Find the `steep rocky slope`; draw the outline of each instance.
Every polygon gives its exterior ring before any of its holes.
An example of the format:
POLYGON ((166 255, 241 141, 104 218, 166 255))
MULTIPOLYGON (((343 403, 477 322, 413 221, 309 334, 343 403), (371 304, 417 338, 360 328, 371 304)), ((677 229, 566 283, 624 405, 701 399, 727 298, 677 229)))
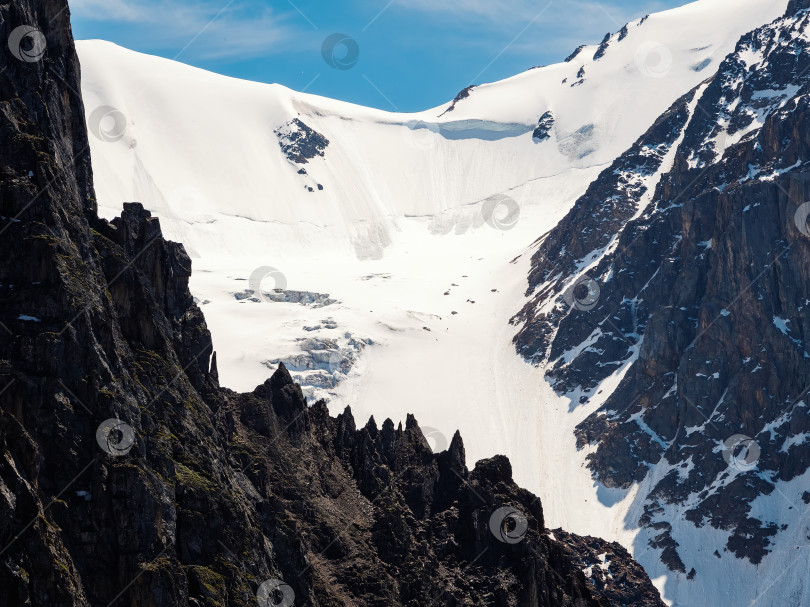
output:
POLYGON ((810 357, 806 343, 810 322, 810 247, 808 169, 810 153, 808 84, 810 80, 810 2, 792 1, 785 17, 744 36, 714 76, 675 103, 637 143, 598 178, 561 223, 536 244, 527 305, 513 320, 521 328, 514 341, 522 356, 545 367, 547 380, 575 404, 592 411, 577 428, 578 442, 596 479, 606 488, 639 489, 628 524, 646 528, 641 537, 669 568, 703 584, 740 569, 735 559, 769 565, 773 575, 747 579, 748 599, 791 588, 793 604, 806 604, 806 577, 784 575, 795 566, 805 574, 810 422, 806 392, 810 383, 810 357))
POLYGON ((78 72, 66 0, 18 0, 0 5, 0 38, 7 42, 0 57, 0 521, 0 606, 105 606, 330 605, 662 606, 644 571, 618 545, 546 530, 539 499, 513 484, 508 459, 498 456, 466 469, 463 441, 457 434, 446 452, 433 454, 414 418, 398 429, 389 421, 357 428, 350 411, 331 419, 323 402, 309 408, 284 366, 250 395, 220 389, 210 335, 187 287, 192 265, 182 246, 163 239, 158 221, 136 203, 127 204, 121 217, 109 222, 97 218, 78 72))

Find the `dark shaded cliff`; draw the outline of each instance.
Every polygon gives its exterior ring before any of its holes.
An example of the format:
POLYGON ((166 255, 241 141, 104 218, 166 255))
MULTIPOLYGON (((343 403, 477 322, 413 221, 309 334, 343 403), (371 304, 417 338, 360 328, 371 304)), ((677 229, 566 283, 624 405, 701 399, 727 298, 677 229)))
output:
POLYGON ((219 388, 210 334, 187 287, 192 265, 182 246, 163 240, 158 221, 136 203, 127 204, 121 217, 109 223, 97 217, 76 58, 65 0, 17 0, 0 6, 0 56, 0 606, 130 606, 409 605, 577 606, 663 605, 645 573, 618 544, 546 531, 539 499, 513 484, 508 459, 498 456, 467 469, 461 437, 456 434, 447 452, 433 454, 413 417, 401 428, 388 421, 357 428, 350 411, 331 419, 323 402, 308 408, 300 390, 283 367, 250 395, 219 388), (611 554, 611 569, 586 578, 584 573, 603 554, 611 554))

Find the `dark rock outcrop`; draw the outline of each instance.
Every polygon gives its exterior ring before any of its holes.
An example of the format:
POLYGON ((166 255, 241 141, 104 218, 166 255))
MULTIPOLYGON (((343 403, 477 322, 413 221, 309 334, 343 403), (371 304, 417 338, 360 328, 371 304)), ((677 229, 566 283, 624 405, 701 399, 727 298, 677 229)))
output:
POLYGON ((455 97, 448 108, 440 115, 440 117, 449 112, 451 112, 456 108, 457 103, 469 97, 471 93, 476 87, 476 85, 470 85, 461 90, 455 97))
POLYGON ((609 31, 603 39, 597 49, 593 57, 593 60, 596 61, 602 58, 606 53, 609 47, 612 35, 609 31))
MULTIPOLYGON (((97 218, 78 72, 65 0, 17 0, 0 6, 0 33, 3 40, 19 25, 38 27, 47 46, 43 57, 28 62, 3 49, 0 57, 0 351, 0 607, 138 605, 198 607, 265 605, 453 605, 617 607, 633 596, 634 605, 661 607, 659 596, 628 555, 615 551, 615 565, 633 576, 589 578, 582 573, 592 554, 590 539, 557 539, 545 529, 539 499, 514 485, 508 460, 499 456, 466 469, 463 442, 457 434, 445 453, 433 454, 415 420, 409 416, 404 430, 387 419, 379 429, 373 419, 358 430, 349 410, 333 419, 322 401, 309 408, 284 366, 251 394, 237 394, 219 386, 209 331, 187 287, 192 264, 181 246, 164 240, 157 220, 136 203, 126 204, 122 216, 111 223, 97 218)), ((292 141, 293 159, 310 145, 292 141)))
POLYGON ((299 119, 296 118, 274 131, 278 139, 282 151, 291 162, 298 164, 307 164, 309 160, 319 156, 324 157, 326 148, 329 144, 329 140, 299 119))
POLYGON ((584 49, 588 45, 581 45, 575 49, 569 56, 565 58, 564 62, 570 62, 574 60, 584 49))
POLYGON ((542 142, 547 140, 551 137, 551 132, 555 124, 555 120, 552 111, 546 111, 540 118, 537 126, 533 132, 533 140, 537 142, 542 142))

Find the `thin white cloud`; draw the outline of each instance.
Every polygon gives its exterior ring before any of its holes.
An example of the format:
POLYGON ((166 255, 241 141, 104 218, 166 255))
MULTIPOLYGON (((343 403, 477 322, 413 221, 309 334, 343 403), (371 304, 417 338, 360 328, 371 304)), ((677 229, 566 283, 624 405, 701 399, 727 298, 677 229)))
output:
POLYGON ((632 10, 619 6, 608 0, 603 2, 591 0, 501 0, 496 2, 491 0, 397 0, 396 6, 439 16, 451 16, 456 19, 477 20, 485 20, 493 24, 513 26, 528 22, 544 11, 542 20, 557 27, 564 28, 581 26, 593 20, 608 21, 620 28, 632 15, 662 10, 662 3, 657 0, 642 2, 632 10))
POLYGON ((396 4, 400 7, 432 13, 449 13, 459 17, 475 18, 480 17, 501 21, 505 18, 513 21, 515 12, 523 14, 531 3, 527 0, 503 0, 496 2, 489 0, 401 0, 396 4))
POLYGON ((117 39, 128 47, 148 47, 203 59, 236 58, 249 58, 285 50, 302 37, 300 32, 290 24, 290 15, 275 12, 268 8, 257 11, 255 5, 248 7, 236 2, 181 0, 71 0, 71 9, 74 16, 85 20, 120 25, 131 28, 131 32, 125 31, 117 39))
MULTIPOLYGON (((452 35, 455 46, 484 49, 495 57, 506 54, 525 58, 527 68, 537 64, 537 57, 552 57, 552 62, 560 61, 581 44, 598 44, 607 32, 616 32, 625 24, 639 17, 672 7, 671 1, 666 5, 660 0, 647 0, 631 6, 617 5, 616 0, 502 0, 496 3, 489 0, 397 0, 397 6, 402 10, 418 11, 430 20, 439 20, 448 24, 458 23, 462 26, 452 35), (484 36, 468 35, 468 25, 491 34, 484 36)), ((476 79, 477 83, 489 81, 492 72, 481 65, 482 72, 476 79)), ((686 4, 690 0, 681 0, 679 4, 686 4)))
POLYGON ((139 6, 138 2, 128 2, 124 0, 71 0, 70 5, 72 14, 95 20, 132 21, 138 21, 143 10, 143 6, 139 6))

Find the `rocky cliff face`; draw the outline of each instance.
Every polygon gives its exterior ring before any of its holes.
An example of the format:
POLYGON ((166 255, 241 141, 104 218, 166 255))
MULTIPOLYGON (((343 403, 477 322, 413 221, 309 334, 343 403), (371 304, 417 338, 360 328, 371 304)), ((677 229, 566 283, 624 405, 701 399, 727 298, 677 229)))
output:
POLYGON ((658 606, 663 605, 644 572, 619 545, 545 529, 540 500, 512 483, 510 462, 498 456, 467 469, 461 437, 456 434, 447 452, 433 454, 413 417, 398 429, 389 421, 357 428, 350 411, 331 419, 323 402, 309 408, 284 366, 251 394, 237 394, 219 387, 210 334, 187 288, 192 264, 180 245, 163 240, 158 221, 136 203, 127 204, 121 217, 109 223, 97 218, 76 59, 65 0, 15 0, 0 6, 0 38, 9 42, 0 54, 0 487, 0 606, 111 606, 332 605, 658 606))
POLYGON ((795 538, 801 548, 807 483, 785 484, 805 477, 810 465, 810 419, 806 394, 810 383, 810 356, 806 342, 810 329, 810 238, 808 100, 810 65, 808 2, 792 2, 785 17, 744 37, 715 76, 677 102, 637 144, 601 175, 558 227, 537 243, 526 306, 513 320, 521 329, 514 342, 527 359, 546 366, 549 382, 578 406, 594 408, 578 428, 579 448, 589 448, 588 462, 595 478, 608 488, 642 484, 640 525, 649 529, 649 543, 671 569, 695 576, 695 554, 684 554, 671 530, 681 523, 717 531, 723 539, 714 556, 762 562, 781 534, 795 538), (609 377, 619 385, 610 394, 603 391, 609 377))

